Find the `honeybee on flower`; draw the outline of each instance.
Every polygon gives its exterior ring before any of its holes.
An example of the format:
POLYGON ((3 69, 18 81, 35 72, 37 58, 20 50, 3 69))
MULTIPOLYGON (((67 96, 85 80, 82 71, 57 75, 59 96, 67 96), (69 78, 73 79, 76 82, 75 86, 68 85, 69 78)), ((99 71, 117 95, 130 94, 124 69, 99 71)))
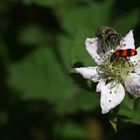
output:
POLYGON ((109 45, 107 46, 112 45, 119 45, 121 38, 121 36, 114 28, 110 27, 102 26, 98 28, 95 34, 96 34, 96 35, 101 41, 103 45, 109 45))
POLYGON ((126 91, 135 96, 140 96, 140 47, 138 47, 135 51, 134 39, 132 30, 131 29, 127 35, 126 33, 126 36, 119 38, 119 43, 115 43, 115 49, 111 47, 111 44, 105 43, 107 44, 103 46, 102 39, 98 36, 94 38, 87 38, 85 42, 86 48, 86 49, 91 56, 94 61, 96 62, 97 66, 93 67, 92 66, 88 67, 84 67, 76 68, 73 69, 73 72, 81 74, 85 79, 89 79, 93 81, 98 83, 96 89, 96 91, 101 93, 100 102, 101 109, 103 114, 107 113, 121 103, 124 98, 125 94, 125 90, 126 91), (130 50, 135 52, 135 54, 131 56, 132 55, 128 56, 126 55, 124 60, 122 56, 121 62, 115 59, 113 63, 112 63, 111 59, 113 54, 119 50, 130 50))

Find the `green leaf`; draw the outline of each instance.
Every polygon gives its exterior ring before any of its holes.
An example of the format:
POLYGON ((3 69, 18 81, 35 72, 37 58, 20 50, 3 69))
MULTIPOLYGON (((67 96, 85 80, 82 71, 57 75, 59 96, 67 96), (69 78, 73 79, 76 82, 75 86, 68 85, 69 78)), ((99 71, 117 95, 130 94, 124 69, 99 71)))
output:
POLYGON ((18 39, 20 43, 31 46, 34 45, 41 45, 45 43, 46 37, 45 39, 46 35, 45 32, 40 27, 36 25, 29 25, 23 28, 22 29, 19 33, 18 39))
POLYGON ((20 62, 11 65, 10 70, 10 75, 8 79, 8 83, 14 88, 22 92, 22 97, 26 99, 46 99, 51 102, 60 102, 67 98, 71 97, 73 93, 73 88, 71 80, 68 75, 66 75, 56 59, 55 56, 50 48, 46 48, 48 49, 42 47, 20 62))
POLYGON ((71 99, 63 100, 63 102, 59 102, 59 105, 58 103, 56 107, 55 105, 55 111, 58 115, 71 114, 77 112, 78 110, 76 103, 75 98, 69 98, 71 99))
POLYGON ((99 96, 98 98, 97 93, 95 93, 84 91, 86 92, 82 91, 81 92, 75 93, 75 95, 67 100, 64 101, 60 103, 56 106, 56 112, 61 115, 67 113, 65 114, 74 113, 77 111, 81 111, 79 110, 86 111, 95 111, 98 107, 99 109, 99 96))
POLYGON ((80 126, 72 122, 68 122, 64 123, 57 123, 55 126, 54 132, 58 135, 60 135, 64 138, 78 139, 79 138, 87 138, 88 135, 86 134, 88 134, 86 128, 85 128, 82 126, 80 126))
POLYGON ((118 114, 119 115, 123 117, 127 120, 129 120, 133 117, 134 113, 134 100, 128 97, 127 93, 123 101, 120 105, 119 111, 118 114))
POLYGON ((80 29, 90 29, 91 32, 94 36, 94 31, 100 26, 101 26, 109 24, 110 13, 112 8, 113 1, 107 0, 109 1, 107 1, 100 3, 94 2, 89 4, 89 5, 81 7, 74 6, 67 10, 67 13, 63 19, 63 21, 62 23, 64 28, 69 31, 74 35, 77 30, 77 28, 80 29))
POLYGON ((115 131, 116 133, 117 131, 118 118, 116 117, 112 118, 109 120, 109 121, 115 131))
POLYGON ((66 66, 69 72, 72 68, 73 64, 77 62, 81 62, 86 65, 86 66, 91 65, 91 66, 95 64, 93 60, 87 52, 85 48, 85 41, 88 36, 90 36, 90 34, 88 30, 83 30, 85 29, 80 30, 80 28, 75 35, 73 39, 65 38, 67 37, 62 36, 59 38, 60 46, 59 50, 60 48, 61 55, 66 66))
POLYGON ((120 17, 120 19, 115 20, 114 27, 118 29, 121 33, 127 33, 129 30, 134 29, 135 25, 139 22, 139 14, 138 10, 136 10, 132 11, 131 13, 129 13, 126 15, 122 17, 120 17))
POLYGON ((131 123, 138 124, 140 125, 140 99, 137 99, 135 102, 134 111, 133 112, 133 116, 131 120, 130 121, 131 123))
POLYGON ((126 122, 130 122, 136 124, 140 124, 140 112, 139 114, 140 106, 140 99, 135 99, 137 100, 132 99, 127 96, 126 96, 124 101, 122 103, 119 110, 118 115, 120 115, 122 119, 126 122))
POLYGON ((98 106, 99 108, 99 99, 97 95, 97 93, 85 92, 82 93, 82 92, 78 94, 77 93, 76 99, 75 99, 77 103, 77 106, 82 110, 88 111, 89 110, 95 110, 98 106))
POLYGON ((71 79, 61 68, 52 51, 50 48, 45 48, 41 47, 43 48, 38 49, 33 53, 24 59, 20 62, 11 65, 10 70, 10 77, 8 78, 8 82, 11 86, 17 90, 22 92, 21 97, 24 99, 42 99, 47 100, 52 103, 56 104, 55 109, 58 114, 61 114, 74 113, 79 110, 89 111, 95 110, 98 106, 99 108, 99 98, 94 94, 90 92, 84 91, 76 92, 76 91, 73 86, 71 79))

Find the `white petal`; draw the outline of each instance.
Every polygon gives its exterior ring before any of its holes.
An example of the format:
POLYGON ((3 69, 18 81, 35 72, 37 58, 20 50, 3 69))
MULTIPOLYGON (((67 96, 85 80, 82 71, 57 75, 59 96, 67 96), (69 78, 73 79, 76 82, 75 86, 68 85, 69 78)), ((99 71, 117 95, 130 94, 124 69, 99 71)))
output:
POLYGON ((140 75, 140 63, 138 63, 135 68, 134 72, 138 75, 140 75))
MULTIPOLYGON (((137 64, 136 68, 136 70, 138 65, 139 67, 140 63, 140 47, 139 47, 135 50, 137 51, 137 55, 135 56, 130 57, 130 61, 134 63, 135 64, 137 64)), ((140 70, 138 67, 138 71, 140 73, 139 69, 140 70)))
POLYGON ((97 68, 99 67, 83 67, 79 68, 75 68, 72 70, 73 72, 81 74, 85 79, 89 79, 95 82, 98 82, 100 78, 100 76, 97 71, 97 68))
POLYGON ((130 75, 125 78, 124 83, 126 90, 131 94, 135 96, 140 96, 140 75, 138 75, 135 73, 131 73, 130 75))
POLYGON ((127 48, 131 49, 135 49, 134 41, 133 32, 131 29, 130 31, 125 37, 124 36, 120 42, 120 48, 118 49, 129 49, 127 48))
POLYGON ((123 87, 121 83, 117 84, 119 83, 115 83, 115 84, 111 82, 111 83, 106 84, 105 81, 106 80, 100 80, 100 81, 97 86, 97 91, 100 91, 101 93, 100 103, 102 111, 102 114, 108 113, 110 110, 114 108, 121 103, 124 98, 125 94, 124 88, 123 87))
POLYGON ((85 42, 86 46, 86 49, 91 56, 98 65, 102 64, 102 60, 100 56, 98 51, 101 46, 100 41, 99 43, 98 38, 87 38, 85 42))

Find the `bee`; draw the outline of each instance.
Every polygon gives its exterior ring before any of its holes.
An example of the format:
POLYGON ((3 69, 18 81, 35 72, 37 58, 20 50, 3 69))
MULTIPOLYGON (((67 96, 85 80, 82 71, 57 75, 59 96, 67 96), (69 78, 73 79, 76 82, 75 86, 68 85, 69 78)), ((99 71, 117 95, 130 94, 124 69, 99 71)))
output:
POLYGON ((122 50, 118 50, 111 55, 111 57, 110 61, 112 62, 116 59, 119 60, 119 58, 123 58, 127 59, 127 57, 129 57, 137 55, 137 51, 133 49, 126 49, 122 50))
POLYGON ((96 36, 101 40, 103 46, 104 45, 111 45, 116 46, 120 44, 121 36, 114 28, 110 27, 103 26, 99 28, 98 28, 96 32, 96 36))

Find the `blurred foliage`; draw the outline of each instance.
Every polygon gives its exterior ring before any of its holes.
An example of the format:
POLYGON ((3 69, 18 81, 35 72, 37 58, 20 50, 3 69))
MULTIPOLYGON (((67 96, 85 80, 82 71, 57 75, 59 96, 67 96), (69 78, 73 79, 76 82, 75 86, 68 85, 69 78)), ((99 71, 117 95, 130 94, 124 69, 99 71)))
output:
POLYGON ((140 16, 139 18, 140 10, 139 2, 136 0, 125 1, 115 0, 73 0, 69 1, 63 0, 0 0, 0 50, 0 73, 1 77, 0 82, 1 95, 0 100, 0 139, 5 140, 29 140, 49 140, 77 139, 94 140, 115 139, 119 140, 124 139, 134 139, 139 135, 140 123, 140 100, 126 96, 125 99, 118 108, 109 114, 103 115, 102 116, 99 103, 100 95, 95 92, 96 84, 93 83, 84 79, 80 75, 71 73, 71 69, 74 67, 85 66, 91 66, 95 64, 85 49, 85 39, 88 37, 94 37, 97 27, 105 25, 115 27, 118 31, 124 35, 131 29, 134 29, 134 33, 136 40, 136 46, 140 45, 140 16), (117 118, 117 124, 113 123, 118 132, 116 134, 108 120, 112 121, 117 118))

